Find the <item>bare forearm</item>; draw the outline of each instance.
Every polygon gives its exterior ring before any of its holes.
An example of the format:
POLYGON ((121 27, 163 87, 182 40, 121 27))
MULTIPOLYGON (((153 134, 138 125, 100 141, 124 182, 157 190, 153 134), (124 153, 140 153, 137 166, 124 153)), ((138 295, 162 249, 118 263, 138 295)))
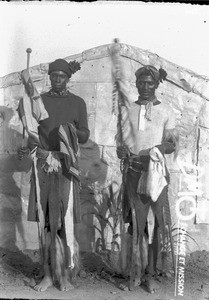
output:
POLYGON ((175 150, 175 143, 169 142, 165 142, 161 143, 162 144, 156 146, 161 152, 163 154, 170 154, 174 152, 175 150))

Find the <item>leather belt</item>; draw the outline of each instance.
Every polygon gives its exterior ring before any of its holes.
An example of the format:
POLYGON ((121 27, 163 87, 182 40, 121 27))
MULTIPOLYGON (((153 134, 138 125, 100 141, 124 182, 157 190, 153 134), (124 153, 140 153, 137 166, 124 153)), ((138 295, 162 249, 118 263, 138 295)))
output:
POLYGON ((141 172, 143 168, 143 164, 139 161, 135 160, 136 157, 132 157, 130 156, 128 160, 128 168, 134 171, 139 173, 140 172, 141 172))

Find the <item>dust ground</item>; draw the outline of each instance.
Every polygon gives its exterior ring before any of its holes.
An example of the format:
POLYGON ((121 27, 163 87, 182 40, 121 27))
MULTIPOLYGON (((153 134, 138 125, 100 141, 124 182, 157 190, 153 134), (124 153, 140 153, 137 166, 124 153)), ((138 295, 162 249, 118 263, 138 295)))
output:
POLYGON ((185 270, 185 283, 184 296, 174 297, 175 286, 174 277, 165 278, 159 275, 159 282, 160 289, 158 293, 154 294, 149 294, 144 286, 137 287, 134 291, 123 291, 118 288, 120 283, 125 283, 123 278, 111 273, 105 265, 100 257, 94 253, 84 253, 81 255, 82 259, 82 271, 73 281, 75 288, 73 291, 65 292, 61 292, 54 287, 50 287, 46 292, 38 293, 31 287, 40 280, 41 272, 41 266, 39 262, 39 256, 37 251, 15 252, 0 248, 0 299, 46 299, 99 300, 163 300, 180 299, 193 300, 202 300, 209 299, 209 252, 203 251, 197 251, 188 256, 185 270))

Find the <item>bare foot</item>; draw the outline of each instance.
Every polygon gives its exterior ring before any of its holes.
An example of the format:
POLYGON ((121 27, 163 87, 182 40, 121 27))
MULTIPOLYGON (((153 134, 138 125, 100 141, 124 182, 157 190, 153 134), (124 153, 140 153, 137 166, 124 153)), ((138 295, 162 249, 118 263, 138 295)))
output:
POLYGON ((156 293, 159 289, 159 285, 157 283, 155 278, 151 276, 148 276, 145 281, 145 285, 147 286, 148 292, 154 294, 152 293, 156 293))
POLYGON ((66 279, 68 278, 62 278, 60 281, 60 290, 63 291, 68 291, 74 289, 74 286, 66 279))
POLYGON ((134 281, 134 287, 140 286, 141 285, 141 281, 140 277, 136 277, 134 281))
POLYGON ((122 283, 119 284, 119 289, 123 290, 124 291, 129 291, 129 289, 127 285, 122 283))
POLYGON ((51 277, 47 276, 44 276, 44 277, 40 283, 34 286, 34 289, 39 292, 43 292, 47 290, 48 288, 48 287, 52 286, 53 282, 51 277))

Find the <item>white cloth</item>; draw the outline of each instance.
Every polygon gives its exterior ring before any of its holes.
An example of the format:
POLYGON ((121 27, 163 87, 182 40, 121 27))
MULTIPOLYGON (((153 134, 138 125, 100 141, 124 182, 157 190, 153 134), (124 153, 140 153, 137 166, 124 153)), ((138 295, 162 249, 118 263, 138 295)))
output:
POLYGON ((19 102, 18 112, 24 127, 29 135, 30 136, 34 137, 37 141, 39 141, 39 137, 38 132, 39 121, 43 120, 49 117, 48 113, 45 108, 42 99, 37 90, 33 82, 30 77, 29 70, 24 70, 22 73, 22 78, 24 85, 23 97, 19 102))
POLYGON ((161 144, 164 134, 165 130, 175 129, 175 115, 173 111, 169 105, 165 103, 162 103, 158 105, 153 105, 151 109, 151 121, 146 118, 146 114, 145 112, 144 122, 145 130, 139 130, 139 126, 140 110, 140 106, 134 102, 130 104, 129 113, 130 121, 132 124, 134 135, 135 141, 134 139, 134 144, 130 149, 131 153, 138 155, 140 151, 150 148, 154 147, 157 145, 161 144))
POLYGON ((73 181, 71 180, 69 197, 68 206, 65 217, 65 224, 66 232, 67 244, 70 249, 71 257, 71 264, 69 267, 73 268, 74 266, 74 242, 75 244, 74 237, 74 231, 73 212, 73 181))
POLYGON ((152 201, 156 202, 163 189, 167 184, 167 182, 165 178, 166 173, 165 170, 165 160, 162 154, 158 148, 157 147, 153 147, 150 151, 150 160, 148 170, 147 180, 146 189, 146 195, 150 196, 152 200, 152 201))
POLYGON ((148 244, 152 244, 153 239, 154 235, 155 220, 155 216, 152 208, 150 205, 147 217, 148 233, 148 244))
POLYGON ((146 110, 145 105, 141 105, 139 110, 138 119, 138 130, 144 131, 145 129, 145 116, 146 110))

